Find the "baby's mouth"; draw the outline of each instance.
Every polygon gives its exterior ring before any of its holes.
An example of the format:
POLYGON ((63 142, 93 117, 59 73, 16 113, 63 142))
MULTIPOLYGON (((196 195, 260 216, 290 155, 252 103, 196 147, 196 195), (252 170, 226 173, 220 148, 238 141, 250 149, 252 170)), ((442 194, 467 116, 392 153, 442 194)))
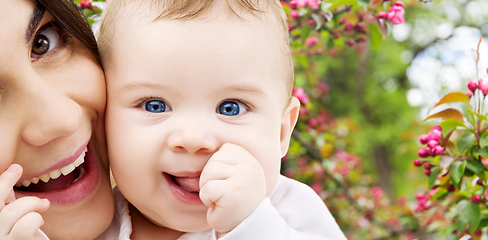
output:
POLYGON ((15 185, 15 189, 19 191, 36 192, 47 192, 51 191, 60 190, 66 188, 80 179, 86 172, 84 164, 85 159, 85 154, 87 151, 86 147, 85 149, 77 159, 72 163, 66 166, 61 168, 39 176, 20 182, 15 185))
POLYGON ((170 175, 172 180, 176 183, 175 184, 179 186, 182 190, 192 193, 199 193, 200 189, 199 187, 199 183, 200 177, 178 177, 171 175, 170 175))

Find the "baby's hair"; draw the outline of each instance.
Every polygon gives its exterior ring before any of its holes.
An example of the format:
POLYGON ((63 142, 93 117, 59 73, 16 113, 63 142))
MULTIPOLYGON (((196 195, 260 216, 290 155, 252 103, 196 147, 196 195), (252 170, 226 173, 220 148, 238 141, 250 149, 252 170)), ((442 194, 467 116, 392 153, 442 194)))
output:
MULTIPOLYGON (((164 20, 176 20, 185 21, 195 19, 209 17, 204 14, 208 13, 217 0, 141 0, 137 1, 125 0, 111 0, 105 11, 100 28, 99 39, 98 38, 102 60, 110 54, 109 43, 115 34, 116 24, 121 18, 130 19, 132 14, 138 14, 149 15, 153 17, 153 21, 164 20)), ((245 19, 241 13, 246 12, 258 18, 264 18, 273 23, 272 27, 276 29, 275 34, 277 38, 281 55, 277 57, 276 65, 277 63, 282 78, 286 81, 287 96, 291 97, 292 92, 294 85, 294 72, 291 51, 289 43, 288 27, 285 12, 279 0, 225 0, 228 12, 232 16, 236 17, 245 22, 245 19)))

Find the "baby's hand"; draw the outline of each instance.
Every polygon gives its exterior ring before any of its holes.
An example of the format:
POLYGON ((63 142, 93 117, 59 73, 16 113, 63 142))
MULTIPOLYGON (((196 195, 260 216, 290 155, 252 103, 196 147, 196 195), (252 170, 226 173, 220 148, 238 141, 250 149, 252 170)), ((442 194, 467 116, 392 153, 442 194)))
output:
POLYGON ((44 222, 42 217, 39 213, 47 210, 49 206, 49 201, 40 199, 36 197, 24 197, 16 200, 14 194, 13 187, 22 174, 22 170, 21 166, 17 164, 12 164, 0 177, 0 240, 22 240, 43 239, 38 229, 42 226, 44 222))
POLYGON ((210 158, 201 175, 200 180, 200 197, 202 201, 209 209, 207 213, 207 219, 209 226, 220 234, 225 234, 231 231, 247 217, 251 214, 261 201, 265 198, 266 192, 266 187, 265 176, 262 168, 258 161, 245 149, 235 144, 226 143, 210 158))

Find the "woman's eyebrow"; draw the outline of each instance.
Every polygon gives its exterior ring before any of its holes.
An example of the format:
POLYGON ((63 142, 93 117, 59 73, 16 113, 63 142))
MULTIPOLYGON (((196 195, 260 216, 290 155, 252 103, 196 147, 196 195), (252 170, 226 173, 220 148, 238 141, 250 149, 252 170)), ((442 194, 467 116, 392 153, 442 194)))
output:
POLYGON ((38 27, 44 16, 45 11, 44 10, 39 8, 40 7, 35 7, 31 18, 29 22, 28 28, 26 34, 26 41, 27 43, 31 42, 32 38, 38 27))

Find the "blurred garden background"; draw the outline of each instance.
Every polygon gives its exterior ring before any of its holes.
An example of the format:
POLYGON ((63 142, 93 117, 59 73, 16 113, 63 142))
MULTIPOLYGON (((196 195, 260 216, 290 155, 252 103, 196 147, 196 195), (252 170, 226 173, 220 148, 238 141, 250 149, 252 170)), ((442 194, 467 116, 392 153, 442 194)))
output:
MULTIPOLYGON (((294 133, 288 156, 283 159, 282 174, 309 184, 323 199, 349 240, 410 239, 486 239, 488 220, 485 179, 486 165, 480 165, 488 153, 480 153, 487 142, 479 143, 482 135, 468 129, 476 125, 484 126, 486 119, 480 111, 471 125, 457 122, 448 129, 467 129, 475 134, 467 140, 478 140, 471 146, 463 146, 454 151, 447 150, 456 134, 445 130, 448 124, 444 122, 442 133, 435 141, 442 149, 423 158, 418 150, 424 147, 418 138, 436 131, 434 126, 443 123, 441 119, 423 120, 436 112, 443 112, 443 119, 455 118, 434 106, 449 92, 468 92, 467 83, 473 80, 478 84, 480 99, 484 101, 485 91, 481 92, 482 82, 477 81, 486 76, 488 64, 487 40, 480 41, 480 37, 488 35, 488 0, 293 0, 281 1, 287 13, 295 66, 296 84, 295 94, 302 103, 301 117, 294 133), (450 161, 442 166, 442 156, 464 156, 450 161), (452 173, 454 165, 461 171, 461 175, 452 173)), ((95 24, 103 7, 102 1, 78 1, 90 22, 95 24)), ((469 91, 467 96, 453 95, 446 102, 469 102, 469 91)), ((466 118, 457 116, 458 121, 464 122, 466 118)))

